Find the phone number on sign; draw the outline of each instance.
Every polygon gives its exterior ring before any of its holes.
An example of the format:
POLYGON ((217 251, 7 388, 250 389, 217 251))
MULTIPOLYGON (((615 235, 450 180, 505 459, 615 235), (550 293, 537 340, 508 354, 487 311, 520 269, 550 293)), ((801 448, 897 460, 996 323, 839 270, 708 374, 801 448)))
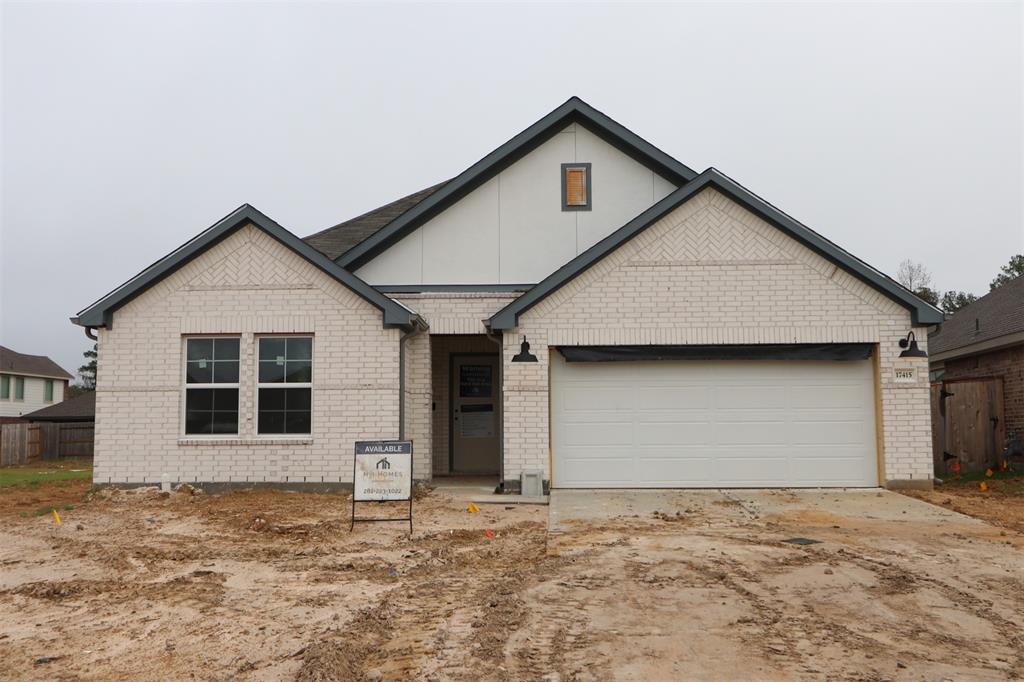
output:
POLYGON ((381 495, 404 494, 405 490, 402 488, 363 488, 363 495, 381 495))

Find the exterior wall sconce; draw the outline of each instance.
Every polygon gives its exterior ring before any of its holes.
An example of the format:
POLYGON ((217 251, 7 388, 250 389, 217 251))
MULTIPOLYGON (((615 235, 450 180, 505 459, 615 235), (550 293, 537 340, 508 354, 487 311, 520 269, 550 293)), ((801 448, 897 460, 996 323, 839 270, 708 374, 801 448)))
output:
POLYGON ((537 357, 529 352, 530 345, 527 341, 525 336, 523 336, 520 352, 512 358, 511 362, 538 362, 537 357))
POLYGON ((901 358, 906 358, 927 357, 927 353, 919 348, 913 331, 910 331, 907 337, 899 340, 899 346, 904 349, 899 356, 901 358))

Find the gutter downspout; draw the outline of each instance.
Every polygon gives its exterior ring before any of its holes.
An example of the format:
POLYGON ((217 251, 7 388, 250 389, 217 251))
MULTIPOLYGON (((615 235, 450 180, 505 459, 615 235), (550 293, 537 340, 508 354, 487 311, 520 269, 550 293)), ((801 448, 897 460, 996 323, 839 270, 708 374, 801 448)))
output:
POLYGON ((411 330, 402 334, 399 341, 399 429, 398 440, 405 440, 405 417, 406 407, 405 395, 406 373, 405 368, 406 342, 424 332, 429 327, 418 317, 411 330))
MULTIPOLYGON (((504 368, 503 345, 503 331, 498 331, 496 337, 494 332, 488 326, 486 335, 488 339, 497 344, 498 348, 498 378, 499 398, 501 401, 500 415, 499 454, 499 482, 498 487, 501 492, 504 492, 505 485, 504 472, 504 457, 505 453, 504 442, 504 368)), ((484 320, 485 326, 488 321, 484 320)))
POLYGON ((98 337, 95 333, 95 328, 86 326, 84 330, 85 335, 91 340, 98 341, 98 337))

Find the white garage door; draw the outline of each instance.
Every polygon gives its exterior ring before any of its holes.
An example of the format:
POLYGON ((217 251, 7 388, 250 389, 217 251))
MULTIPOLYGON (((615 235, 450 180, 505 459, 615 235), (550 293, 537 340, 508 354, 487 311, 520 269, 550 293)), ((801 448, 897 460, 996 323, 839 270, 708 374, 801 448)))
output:
POLYGON ((872 361, 686 361, 566 362, 559 353, 552 353, 552 405, 553 487, 720 487, 877 486, 876 449, 872 361))

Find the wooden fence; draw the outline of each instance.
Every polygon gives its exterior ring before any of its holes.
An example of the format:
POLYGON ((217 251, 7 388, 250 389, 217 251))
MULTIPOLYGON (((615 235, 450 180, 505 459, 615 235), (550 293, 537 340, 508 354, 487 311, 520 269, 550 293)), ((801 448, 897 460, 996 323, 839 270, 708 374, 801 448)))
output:
POLYGON ((1005 445, 1005 432, 1003 386, 1001 378, 952 379, 931 385, 933 459, 936 475, 942 478, 951 475, 951 462, 958 461, 962 473, 976 472, 997 466, 1005 445), (956 459, 946 459, 945 453, 956 459))
POLYGON ((52 460, 68 457, 93 456, 94 424, 90 422, 69 422, 65 423, 17 423, 0 425, 0 466, 22 464, 39 459, 52 460))

